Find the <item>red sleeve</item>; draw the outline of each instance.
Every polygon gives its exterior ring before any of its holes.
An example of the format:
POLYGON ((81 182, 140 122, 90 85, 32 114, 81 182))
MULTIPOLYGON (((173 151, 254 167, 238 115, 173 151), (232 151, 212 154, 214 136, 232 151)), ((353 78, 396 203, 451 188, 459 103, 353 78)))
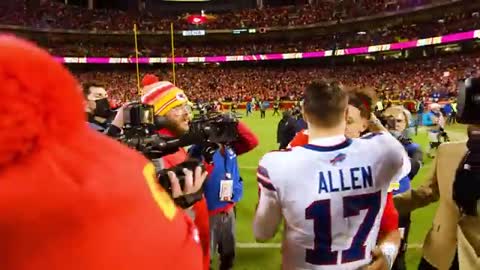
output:
POLYGON ((239 122, 237 126, 237 131, 239 135, 239 139, 235 142, 233 144, 233 150, 234 148, 236 154, 239 155, 250 151, 255 148, 258 144, 259 143, 258 138, 250 129, 247 125, 241 122, 239 122))
POLYGON ((393 195, 390 191, 387 196, 387 199, 380 226, 380 234, 384 234, 398 229, 398 225, 399 215, 394 205, 393 199, 393 195))
POLYGON ((202 200, 194 204, 193 209, 195 216, 194 222, 199 232, 200 243, 202 247, 203 253, 203 270, 210 270, 210 239, 209 220, 209 216, 208 209, 205 197, 202 200))
POLYGON ((308 144, 308 136, 309 135, 305 134, 305 130, 300 130, 302 131, 297 132, 295 136, 289 144, 289 148, 290 147, 302 146, 308 144))
POLYGON ((198 230, 189 217, 183 213, 179 213, 175 219, 177 223, 173 223, 167 227, 161 229, 168 230, 171 234, 175 236, 182 245, 177 248, 173 248, 177 243, 170 242, 165 239, 162 239, 162 244, 166 247, 170 248, 162 250, 166 258, 173 258, 181 253, 184 260, 171 260, 166 263, 156 261, 151 263, 151 266, 155 267, 159 267, 163 269, 200 269, 201 265, 205 265, 205 256, 201 249, 196 236, 198 230), (185 236, 183 224, 179 225, 177 220, 180 220, 188 225, 188 234, 185 236), (200 257, 202 253, 204 257, 200 257))

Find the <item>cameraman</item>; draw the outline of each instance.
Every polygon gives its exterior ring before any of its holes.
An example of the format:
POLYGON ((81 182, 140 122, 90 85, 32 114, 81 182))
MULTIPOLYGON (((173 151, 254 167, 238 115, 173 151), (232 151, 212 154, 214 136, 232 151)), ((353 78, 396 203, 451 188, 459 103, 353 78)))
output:
MULTIPOLYGON (((183 91, 169 82, 152 79, 147 80, 143 78, 143 90, 144 94, 141 99, 142 103, 154 106, 155 115, 166 117, 165 128, 157 131, 159 134, 170 137, 177 138, 189 131, 189 123, 191 120, 191 110, 188 99, 183 91)), ((193 205, 191 214, 196 226, 199 230, 200 238, 204 255, 203 261, 205 270, 209 269, 209 228, 208 211, 205 198, 193 205)), ((179 148, 177 152, 163 157, 156 162, 157 168, 167 169, 175 166, 187 160, 188 155, 184 148, 179 148)), ((118 133, 123 125, 123 106, 117 114, 108 133, 110 135, 118 133)), ((153 78, 152 76, 146 75, 145 77, 153 78)))
MULTIPOLYGON (((423 247, 423 257, 418 269, 459 269, 458 260, 456 257, 457 227, 457 223, 459 222, 460 214, 452 198, 452 186, 456 168, 461 161, 467 149, 464 142, 456 142, 443 144, 438 149, 438 155, 434 162, 433 176, 426 183, 422 184, 419 188, 410 190, 394 198, 395 204, 399 213, 405 215, 418 208, 424 207, 436 201, 440 201, 432 226, 425 239, 423 247)), ((478 230, 478 226, 474 229, 478 230)))
POLYGON ((258 137, 243 123, 238 121, 236 131, 237 129, 238 139, 231 143, 215 145, 218 149, 213 154, 211 153, 205 158, 203 154, 206 146, 198 145, 194 145, 189 151, 192 157, 207 160, 211 159, 213 166, 209 171, 209 175, 204 188, 204 193, 207 200, 207 204, 210 218, 210 234, 211 252, 219 251, 220 270, 232 269, 235 256, 235 227, 236 219, 234 206, 241 200, 243 193, 243 185, 238 166, 237 155, 241 155, 254 149, 258 144, 258 137))
MULTIPOLYGON (((407 192, 410 188, 410 183, 418 172, 422 164, 423 154, 419 145, 411 141, 408 137, 408 124, 411 119, 411 113, 402 106, 394 106, 386 109, 382 114, 386 127, 395 138, 397 138, 404 147, 410 158, 411 166, 411 170, 409 174, 401 179, 399 182, 392 186, 394 198, 400 194, 407 192)), ((400 213, 399 218, 399 229, 401 234, 402 240, 400 249, 392 268, 394 270, 402 270, 406 269, 405 254, 407 250, 409 230, 411 222, 410 213, 400 213)))
POLYGON ((99 83, 95 82, 87 82, 82 85, 83 91, 84 96, 86 101, 86 107, 87 119, 90 126, 94 129, 100 132, 103 132, 107 129, 115 114, 111 109, 107 93, 103 85, 99 83))
MULTIPOLYGON (((468 143, 463 142, 445 143, 439 146, 432 175, 427 182, 418 188, 405 193, 395 198, 395 203, 400 213, 407 213, 435 202, 439 200, 439 205, 431 228, 426 237, 423 247, 423 257, 418 269, 424 270, 441 269, 458 269, 467 270, 480 269, 480 227, 479 208, 480 190, 478 166, 480 160, 478 154, 480 147, 480 131, 479 126, 470 126, 468 133, 468 143)), ((463 104, 459 104, 457 119, 459 123, 478 123, 478 105, 474 101, 480 90, 480 79, 466 80, 466 84, 460 87, 459 96, 463 95, 463 104)))

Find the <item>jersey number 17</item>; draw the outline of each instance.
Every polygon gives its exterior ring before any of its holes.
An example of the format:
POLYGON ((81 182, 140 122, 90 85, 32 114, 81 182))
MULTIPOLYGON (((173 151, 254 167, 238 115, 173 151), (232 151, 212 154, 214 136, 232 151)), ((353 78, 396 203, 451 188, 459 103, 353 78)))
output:
MULTIPOLYGON (((344 218, 358 216, 361 210, 367 210, 365 217, 358 228, 356 233, 352 240, 351 246, 347 249, 341 251, 341 263, 347 263, 365 259, 365 243, 370 232, 374 225, 378 213, 381 207, 381 191, 373 193, 343 197, 343 213, 344 218)), ((312 219, 314 224, 314 249, 306 249, 306 262, 315 265, 337 265, 338 251, 333 251, 331 247, 332 245, 332 236, 331 201, 328 199, 315 201, 305 209, 306 219, 312 219)))

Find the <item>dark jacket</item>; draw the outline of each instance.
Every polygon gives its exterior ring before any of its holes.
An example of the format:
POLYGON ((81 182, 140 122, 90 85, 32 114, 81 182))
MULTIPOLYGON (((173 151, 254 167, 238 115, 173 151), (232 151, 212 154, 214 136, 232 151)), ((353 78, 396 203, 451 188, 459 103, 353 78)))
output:
POLYGON ((294 137, 296 133, 296 120, 291 116, 285 116, 279 121, 277 129, 277 143, 281 144, 280 145, 279 148, 281 149, 285 149, 289 143, 294 137))

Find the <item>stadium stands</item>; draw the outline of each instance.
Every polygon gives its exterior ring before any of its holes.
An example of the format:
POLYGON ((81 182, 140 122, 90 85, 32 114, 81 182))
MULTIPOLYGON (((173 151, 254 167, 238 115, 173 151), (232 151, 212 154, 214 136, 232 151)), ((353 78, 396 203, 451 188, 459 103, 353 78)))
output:
MULTIPOLYGON (((134 16, 115 10, 88 10, 52 1, 47 1, 39 8, 31 12, 27 12, 24 5, 24 1, 16 1, 14 5, 7 8, 0 9, 0 23, 5 24, 20 25, 43 28, 98 30, 131 30, 133 23, 137 23, 140 28, 148 31, 169 30, 173 20, 176 29, 184 29, 188 28, 187 22, 179 18, 167 18, 155 17, 145 13, 138 16, 134 16)), ((394 1, 388 0, 376 0, 344 1, 339 5, 335 5, 332 1, 322 0, 313 6, 308 5, 293 7, 287 7, 245 10, 218 15, 216 20, 209 23, 207 27, 211 29, 218 29, 248 27, 266 27, 279 26, 306 25, 324 21, 339 20, 346 18, 352 18, 371 15, 386 11, 392 11, 404 9, 431 3, 431 0, 418 0, 414 1, 398 0, 394 1)))
MULTIPOLYGON (((181 68, 177 70, 176 77, 177 85, 186 90, 191 100, 221 100, 228 101, 233 100, 244 101, 256 97, 262 99, 273 99, 279 97, 285 100, 296 100, 300 97, 305 84, 314 79, 325 77, 339 80, 346 85, 362 87, 368 86, 373 87, 387 99, 399 99, 404 100, 428 97, 435 93, 447 96, 455 94, 457 80, 464 77, 468 73, 480 67, 480 54, 473 55, 454 55, 426 60, 402 61, 371 65, 363 65, 341 66, 327 68, 294 66, 269 68, 265 67, 215 68, 181 68)), ((135 99, 137 94, 135 73, 131 71, 100 72, 76 72, 82 82, 93 80, 102 82, 106 85, 112 99, 115 103, 120 104, 125 101, 135 99)), ((167 81, 172 79, 170 72, 163 70, 159 76, 167 81)))
MULTIPOLYGON (((287 53, 329 50, 335 48, 345 48, 390 43, 407 40, 412 40, 471 30, 480 29, 480 19, 477 13, 463 13, 446 17, 440 23, 436 20, 414 25, 384 26, 369 30, 361 34, 353 32, 334 35, 329 35, 313 38, 309 37, 302 40, 280 42, 276 41, 255 41, 228 43, 221 42, 197 43, 179 43, 175 48, 175 56, 201 56, 224 55, 242 55, 272 53, 287 53)), ((135 50, 131 43, 101 44, 84 41, 79 43, 71 44, 55 41, 44 45, 50 48, 50 52, 59 56, 74 56, 78 57, 89 56, 127 57, 135 54, 135 50)), ((151 46, 143 46, 140 38, 140 48, 141 56, 153 56, 157 57, 170 55, 171 49, 169 44, 161 43, 151 46)))

